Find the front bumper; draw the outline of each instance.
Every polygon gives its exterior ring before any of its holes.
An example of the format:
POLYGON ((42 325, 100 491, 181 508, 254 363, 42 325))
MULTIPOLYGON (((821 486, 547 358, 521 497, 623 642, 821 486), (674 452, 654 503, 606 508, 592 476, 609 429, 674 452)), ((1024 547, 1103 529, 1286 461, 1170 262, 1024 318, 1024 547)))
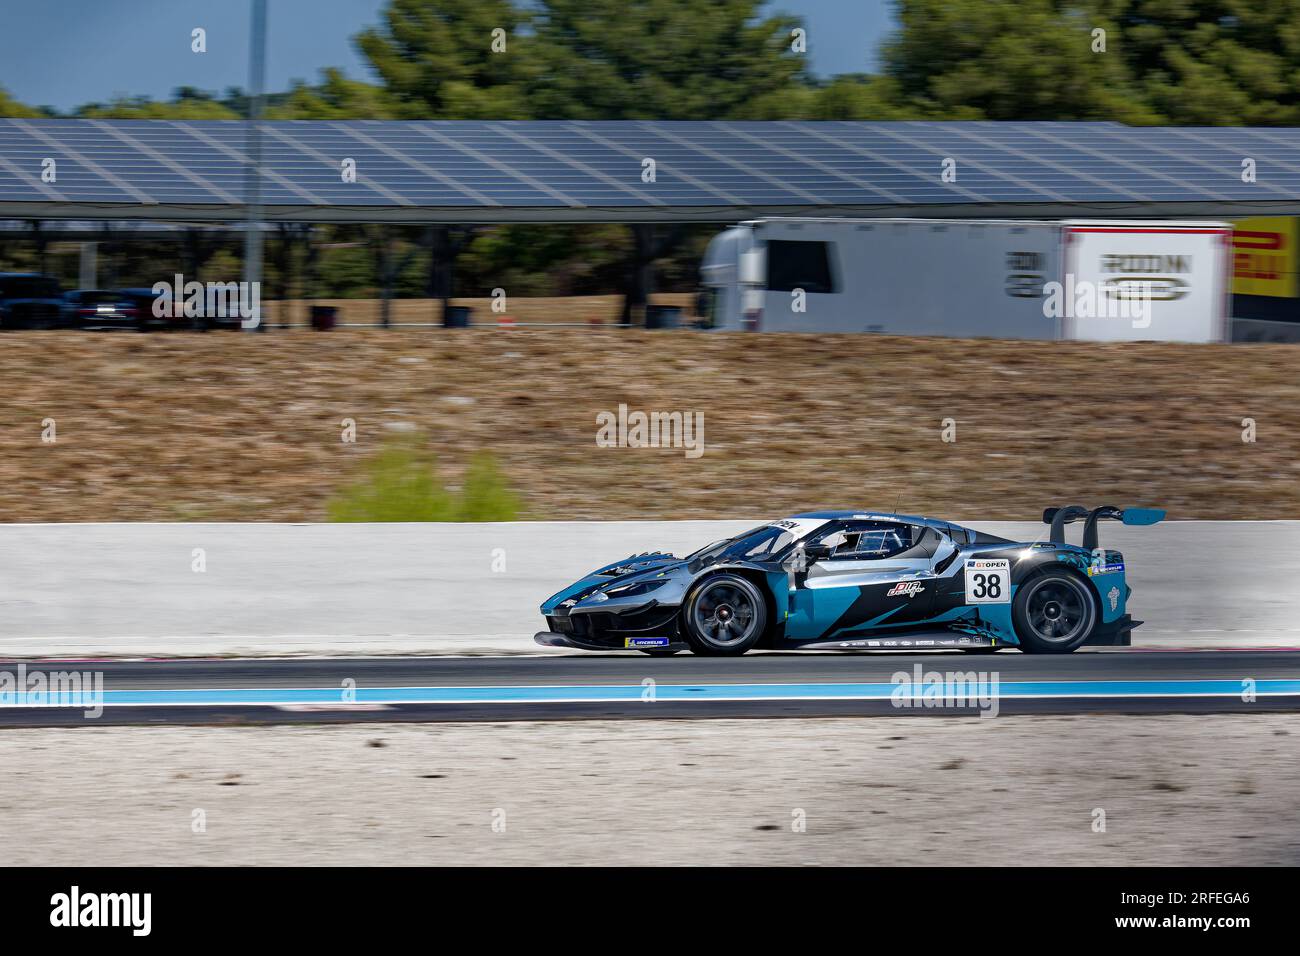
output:
POLYGON ((623 649, 625 638, 652 637, 665 637, 681 639, 679 628, 679 607, 661 605, 652 600, 643 602, 634 609, 613 608, 590 611, 582 610, 564 611, 558 608, 544 614, 544 621, 548 631, 586 643, 594 644, 603 649, 623 649))

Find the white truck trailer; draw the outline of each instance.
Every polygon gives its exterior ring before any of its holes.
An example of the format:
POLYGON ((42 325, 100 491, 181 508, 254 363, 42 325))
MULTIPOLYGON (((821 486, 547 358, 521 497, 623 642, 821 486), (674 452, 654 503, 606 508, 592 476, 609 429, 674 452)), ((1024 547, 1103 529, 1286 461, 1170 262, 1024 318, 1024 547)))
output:
POLYGON ((743 222, 711 240, 701 267, 706 324, 714 328, 812 332, 872 332, 892 334, 1041 339, 1228 341, 1232 226, 1220 222, 1040 221, 770 218, 743 222))

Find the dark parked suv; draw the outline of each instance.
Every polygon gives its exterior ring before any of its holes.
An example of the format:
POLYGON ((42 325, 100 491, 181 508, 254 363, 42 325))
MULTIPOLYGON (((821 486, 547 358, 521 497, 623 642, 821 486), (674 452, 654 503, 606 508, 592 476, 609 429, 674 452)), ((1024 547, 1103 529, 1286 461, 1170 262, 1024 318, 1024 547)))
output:
POLYGON ((64 304, 59 284, 55 278, 38 274, 0 273, 0 329, 44 329, 57 328, 62 324, 64 304))

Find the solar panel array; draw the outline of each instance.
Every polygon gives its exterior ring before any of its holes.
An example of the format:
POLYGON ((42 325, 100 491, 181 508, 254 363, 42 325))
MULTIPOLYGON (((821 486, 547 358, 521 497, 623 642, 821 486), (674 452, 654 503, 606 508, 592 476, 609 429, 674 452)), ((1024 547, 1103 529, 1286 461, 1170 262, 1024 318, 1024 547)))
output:
MULTIPOLYGON (((1254 209, 1300 214, 1300 129, 1134 128, 1111 123, 959 122, 426 122, 264 122, 262 195, 269 219, 439 221, 729 219, 784 212, 862 212, 931 215, 1162 213, 1225 215, 1254 209)), ((246 123, 223 121, 40 120, 0 118, 0 217, 228 219, 242 216, 247 176, 246 123)))

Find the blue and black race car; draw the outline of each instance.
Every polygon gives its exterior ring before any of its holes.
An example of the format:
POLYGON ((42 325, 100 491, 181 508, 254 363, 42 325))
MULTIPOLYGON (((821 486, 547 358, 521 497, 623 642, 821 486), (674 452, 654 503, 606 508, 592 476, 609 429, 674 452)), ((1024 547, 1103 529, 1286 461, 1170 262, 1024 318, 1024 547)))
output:
POLYGON ((665 553, 638 554, 599 569, 548 599, 541 608, 549 629, 534 635, 538 644, 594 650, 635 649, 651 654, 669 654, 686 649, 705 655, 740 655, 751 649, 958 649, 989 652, 1011 645, 1029 653, 1067 653, 1085 645, 1128 646, 1136 621, 1126 612, 1129 595, 1122 553, 1098 547, 1098 522, 1103 519, 1144 526, 1164 519, 1163 510, 1071 506, 1044 511, 1049 530, 1046 541, 1016 542, 932 518, 891 514, 830 511, 794 515, 715 543, 681 559, 665 553), (1065 524, 1083 520, 1082 546, 1065 543, 1065 524))

